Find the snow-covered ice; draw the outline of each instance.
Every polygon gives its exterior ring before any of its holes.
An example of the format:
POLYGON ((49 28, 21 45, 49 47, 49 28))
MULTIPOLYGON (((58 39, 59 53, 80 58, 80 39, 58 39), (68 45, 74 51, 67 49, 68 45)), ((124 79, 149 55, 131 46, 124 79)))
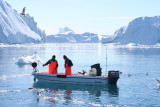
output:
MULTIPOLYGON (((2 0, 0 0, 0 43, 16 44, 37 43, 45 43, 43 42, 50 43, 64 43, 68 42, 73 43, 96 43, 100 42, 100 35, 93 33, 87 32, 80 34, 75 33, 72 29, 68 28, 69 27, 60 28, 58 34, 50 35, 46 36, 45 31, 44 31, 37 27, 37 21, 36 23, 33 16, 32 18, 29 14, 23 15, 21 15, 15 10, 6 2, 2 0)), ((130 22, 127 26, 122 27, 116 31, 113 35, 106 36, 102 36, 102 38, 101 42, 124 44, 125 45, 130 44, 127 46, 140 45, 155 45, 160 43, 160 16, 155 16, 153 17, 139 17, 130 22)))
POLYGON ((145 45, 157 45, 155 44, 160 43, 160 16, 156 16, 152 17, 140 17, 135 19, 128 24, 128 26, 124 27, 122 27, 115 32, 112 36, 113 37, 103 38, 102 41, 105 42, 110 42, 114 43, 127 44, 131 43, 145 45))
POLYGON ((22 16, 19 14, 18 14, 16 10, 12 9, 12 7, 6 2, 2 0, 0 0, 0 43, 38 43, 42 42, 43 38, 45 35, 45 33, 38 28, 37 29, 37 24, 38 23, 34 22, 34 19, 28 15, 22 16))
POLYGON ((99 42, 99 38, 97 34, 93 33, 86 32, 81 34, 75 33, 74 31, 67 27, 63 27, 65 28, 61 28, 60 27, 59 32, 58 34, 46 36, 46 42, 51 43, 60 43, 58 42, 62 43, 66 42, 75 43, 95 43, 99 42))
POLYGON ((23 56, 18 58, 16 62, 16 64, 21 65, 26 64, 30 64, 34 62, 41 63, 42 63, 42 61, 40 57, 36 54, 34 54, 30 56, 23 56))

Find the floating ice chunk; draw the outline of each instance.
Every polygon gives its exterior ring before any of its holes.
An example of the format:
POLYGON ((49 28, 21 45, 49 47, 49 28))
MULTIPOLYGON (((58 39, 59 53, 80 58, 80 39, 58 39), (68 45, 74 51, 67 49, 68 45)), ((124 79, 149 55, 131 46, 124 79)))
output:
POLYGON ((21 57, 20 56, 16 62, 16 64, 30 64, 34 62, 41 63, 42 61, 40 57, 36 54, 32 54, 34 55, 28 56, 24 57, 26 56, 21 57))
POLYGON ((132 47, 139 47, 141 45, 134 43, 130 43, 125 46, 132 47))

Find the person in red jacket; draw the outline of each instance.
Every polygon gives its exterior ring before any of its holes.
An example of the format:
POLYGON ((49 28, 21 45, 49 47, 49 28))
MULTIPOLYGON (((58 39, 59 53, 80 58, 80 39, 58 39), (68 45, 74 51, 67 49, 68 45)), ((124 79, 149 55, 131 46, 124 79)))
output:
POLYGON ((64 55, 63 58, 65 61, 64 68, 65 66, 65 75, 72 75, 72 68, 71 68, 73 65, 72 61, 68 58, 66 58, 68 57, 64 55))
POLYGON ((49 74, 57 74, 58 63, 56 59, 55 60, 56 56, 54 55, 53 54, 52 59, 48 60, 45 64, 42 65, 45 66, 49 64, 49 67, 48 65, 49 69, 49 74))

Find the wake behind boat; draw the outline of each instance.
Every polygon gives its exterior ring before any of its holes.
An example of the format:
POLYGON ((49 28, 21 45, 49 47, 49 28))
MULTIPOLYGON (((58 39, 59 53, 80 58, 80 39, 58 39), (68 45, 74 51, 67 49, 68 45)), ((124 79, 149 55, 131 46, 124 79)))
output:
POLYGON ((81 73, 80 72, 76 74, 66 75, 61 73, 55 74, 50 74, 47 72, 39 72, 36 67, 37 67, 37 63, 32 63, 32 66, 34 70, 32 74, 33 75, 35 80, 37 79, 39 82, 44 81, 42 82, 58 83, 71 83, 76 84, 74 83, 79 84, 109 84, 116 85, 119 78, 119 71, 113 71, 115 70, 108 71, 108 76, 103 76, 101 75, 101 71, 100 64, 95 64, 91 66, 91 70, 90 70, 88 75, 85 75, 85 72, 81 73))

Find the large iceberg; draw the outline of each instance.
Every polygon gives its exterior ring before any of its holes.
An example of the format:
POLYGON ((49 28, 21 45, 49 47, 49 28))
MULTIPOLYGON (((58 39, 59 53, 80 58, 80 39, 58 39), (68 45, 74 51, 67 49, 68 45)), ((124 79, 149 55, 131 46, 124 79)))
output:
POLYGON ((122 27, 116 31, 112 37, 108 38, 103 38, 102 41, 105 42, 110 42, 114 43, 127 44, 131 43, 147 45, 154 45, 158 43, 160 43, 160 16, 157 16, 153 17, 140 17, 135 19, 128 24, 128 26, 124 27, 122 27))
POLYGON ((0 0, 0 43, 40 43, 44 40, 45 34, 45 32, 41 31, 38 27, 37 29, 37 24, 35 23, 33 18, 32 18, 28 15, 22 16, 18 14, 16 10, 12 9, 12 7, 6 2, 2 0, 0 0))
POLYGON ((89 43, 87 42, 91 43, 90 42, 94 43, 99 42, 99 39, 97 34, 93 33, 86 32, 81 34, 78 34, 76 33, 71 29, 67 27, 63 27, 65 28, 61 28, 60 27, 59 32, 58 34, 46 36, 46 42, 51 43, 67 42, 74 43, 74 42, 81 43, 89 43))

